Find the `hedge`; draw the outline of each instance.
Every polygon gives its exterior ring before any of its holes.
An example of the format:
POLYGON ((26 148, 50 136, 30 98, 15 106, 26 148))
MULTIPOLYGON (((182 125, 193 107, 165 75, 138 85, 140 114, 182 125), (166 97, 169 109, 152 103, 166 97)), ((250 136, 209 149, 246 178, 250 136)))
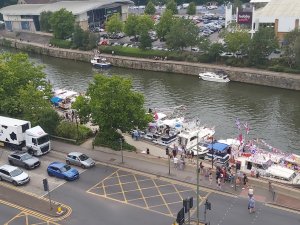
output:
POLYGON ((55 46, 61 48, 70 49, 72 45, 72 42, 67 40, 64 40, 53 38, 50 40, 50 44, 53 46, 55 46))
POLYGON ((57 136, 69 139, 75 139, 79 142, 83 141, 89 138, 90 137, 92 137, 93 133, 91 129, 83 125, 79 124, 78 125, 78 130, 77 128, 77 124, 71 122, 63 121, 57 126, 55 133, 57 136))

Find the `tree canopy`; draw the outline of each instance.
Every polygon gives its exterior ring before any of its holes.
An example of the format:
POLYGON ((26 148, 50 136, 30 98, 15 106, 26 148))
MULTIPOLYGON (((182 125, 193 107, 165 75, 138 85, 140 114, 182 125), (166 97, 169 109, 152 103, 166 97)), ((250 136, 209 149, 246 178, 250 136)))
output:
POLYGON ((182 50, 187 47, 194 46, 197 44, 197 39, 199 32, 198 27, 193 24, 190 20, 188 20, 181 18, 177 18, 171 27, 170 32, 167 34, 166 39, 166 43, 169 49, 173 49, 177 50, 181 49, 182 50))
POLYGON ((286 34, 284 38, 283 53, 283 57, 285 61, 289 66, 289 67, 293 67, 296 65, 296 61, 299 61, 300 59, 299 44, 300 38, 299 40, 300 34, 300 30, 296 29, 295 30, 286 34))
POLYGON ((138 33, 137 27, 138 25, 138 20, 139 16, 134 14, 129 14, 129 15, 125 24, 124 30, 126 35, 131 36, 136 36, 138 33))
POLYGON ((150 16, 148 15, 140 15, 138 18, 137 28, 136 28, 138 32, 137 32, 139 35, 144 34, 148 32, 152 29, 154 28, 154 22, 150 16))
POLYGON ((239 29, 237 30, 232 31, 234 32, 227 32, 225 35, 224 39, 227 46, 228 51, 234 53, 239 51, 244 54, 248 53, 248 49, 250 44, 251 39, 249 34, 247 30, 239 29))
POLYGON ((156 11, 155 6, 151 0, 147 3, 147 4, 145 8, 144 13, 150 15, 155 15, 156 11))
POLYGON ((30 62, 26 54, 19 53, 17 54, 5 53, 0 55, 0 114, 2 114, 14 117, 22 117, 30 120, 33 124, 39 120, 44 112, 52 108, 49 101, 45 99, 45 96, 50 96, 51 92, 51 86, 46 80, 46 75, 42 70, 43 66, 36 66, 34 63, 30 62))
POLYGON ((190 15, 195 15, 196 13, 196 6, 195 2, 191 2, 190 4, 189 2, 189 5, 187 9, 187 14, 190 15))
POLYGON ((46 32, 50 32, 51 28, 50 19, 53 13, 50 11, 43 11, 40 16, 40 20, 41 30, 46 32))
POLYGON ((172 11, 167 9, 162 15, 159 22, 156 26, 157 35, 160 39, 164 40, 166 35, 170 32, 171 27, 173 23, 173 15, 172 11))
POLYGON ((173 0, 168 0, 167 4, 166 5, 166 9, 169 10, 174 14, 178 14, 178 11, 176 2, 173 0))
POLYGON ((75 18, 72 12, 68 11, 64 8, 60 10, 53 13, 50 19, 50 23, 53 30, 54 36, 55 38, 60 39, 66 39, 72 36, 74 29, 75 18))
POLYGON ((152 118, 147 115, 144 106, 144 96, 140 93, 136 92, 132 90, 132 81, 118 76, 107 77, 107 76, 98 74, 94 78, 93 82, 89 85, 87 94, 90 98, 91 115, 95 123, 103 130, 115 130, 119 129, 123 132, 127 132, 137 127, 141 129, 145 128, 152 118))
POLYGON ((109 16, 109 18, 107 22, 106 21, 106 25, 105 27, 108 33, 118 33, 123 31, 123 23, 120 18, 120 14, 118 13, 113 14, 110 18, 109 16))

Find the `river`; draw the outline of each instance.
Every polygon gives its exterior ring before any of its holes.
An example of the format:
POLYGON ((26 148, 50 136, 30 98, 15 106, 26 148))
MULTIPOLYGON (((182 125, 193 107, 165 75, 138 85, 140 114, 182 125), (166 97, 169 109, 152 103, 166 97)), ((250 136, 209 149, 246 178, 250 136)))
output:
MULTIPOLYGON (((299 91, 295 91, 269 87, 232 82, 226 84, 203 81, 196 77, 185 75, 127 69, 113 67, 111 70, 94 70, 89 63, 79 62, 38 55, 30 55, 30 58, 37 63, 46 65, 44 70, 54 87, 70 89, 77 91, 84 92, 87 88, 95 73, 103 73, 106 75, 117 75, 132 79, 134 89, 143 93, 145 97, 145 107, 160 108, 171 107, 181 105, 186 105, 185 117, 188 119, 199 118, 202 124, 216 127, 216 138, 233 138, 237 137, 239 132, 235 123, 237 117, 242 124, 246 122, 250 125, 250 132, 245 139, 262 139, 272 147, 287 152, 293 152, 300 155, 300 95, 299 91)), ((242 125, 241 131, 245 134, 245 130, 242 125)))

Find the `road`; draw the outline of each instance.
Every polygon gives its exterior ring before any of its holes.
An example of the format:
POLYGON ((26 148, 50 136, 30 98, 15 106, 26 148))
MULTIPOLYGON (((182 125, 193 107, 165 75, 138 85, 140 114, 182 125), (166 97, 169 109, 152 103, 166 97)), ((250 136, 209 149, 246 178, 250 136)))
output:
MULTIPOLYGON (((182 206, 182 199, 189 197, 194 197, 194 207, 192 210, 192 217, 195 218, 196 200, 196 187, 192 185, 116 166, 99 163, 93 168, 85 170, 77 168, 81 172, 80 179, 74 182, 67 182, 46 176, 46 168, 49 163, 53 161, 64 161, 64 155, 58 152, 53 151, 48 154, 41 157, 42 163, 41 167, 34 170, 29 171, 31 178, 31 182, 27 185, 18 188, 41 196, 45 195, 42 186, 42 179, 47 177, 50 185, 52 199, 70 206, 72 209, 72 214, 68 217, 60 221, 53 222, 43 218, 39 218, 29 211, 26 212, 13 206, 7 205, 0 201, 0 224, 14 224, 18 225, 27 224, 69 224, 80 225, 84 224, 95 225, 101 224, 108 225, 124 224, 137 225, 159 224, 164 225, 172 224, 178 211, 182 206)), ((269 206, 263 203, 257 203, 257 211, 253 214, 249 214, 247 207, 247 196, 233 196, 233 195, 212 190, 201 187, 200 198, 201 203, 200 210, 201 218, 204 218, 204 210, 203 203, 207 197, 212 204, 212 211, 207 211, 207 220, 211 221, 211 224, 230 225, 250 224, 261 225, 282 225, 280 224, 292 225, 300 223, 300 218, 299 214, 269 206)), ((0 164, 5 163, 8 152, 4 151, 0 160, 0 164)))

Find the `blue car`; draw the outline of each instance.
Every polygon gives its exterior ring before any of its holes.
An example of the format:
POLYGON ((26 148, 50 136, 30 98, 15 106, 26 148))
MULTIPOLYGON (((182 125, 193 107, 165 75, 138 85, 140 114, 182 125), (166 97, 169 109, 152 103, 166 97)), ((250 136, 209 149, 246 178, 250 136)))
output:
POLYGON ((49 176, 54 176, 58 178, 64 179, 68 181, 72 181, 78 179, 79 179, 79 173, 76 169, 72 168, 68 165, 64 163, 60 162, 53 162, 48 166, 47 171, 49 176))

